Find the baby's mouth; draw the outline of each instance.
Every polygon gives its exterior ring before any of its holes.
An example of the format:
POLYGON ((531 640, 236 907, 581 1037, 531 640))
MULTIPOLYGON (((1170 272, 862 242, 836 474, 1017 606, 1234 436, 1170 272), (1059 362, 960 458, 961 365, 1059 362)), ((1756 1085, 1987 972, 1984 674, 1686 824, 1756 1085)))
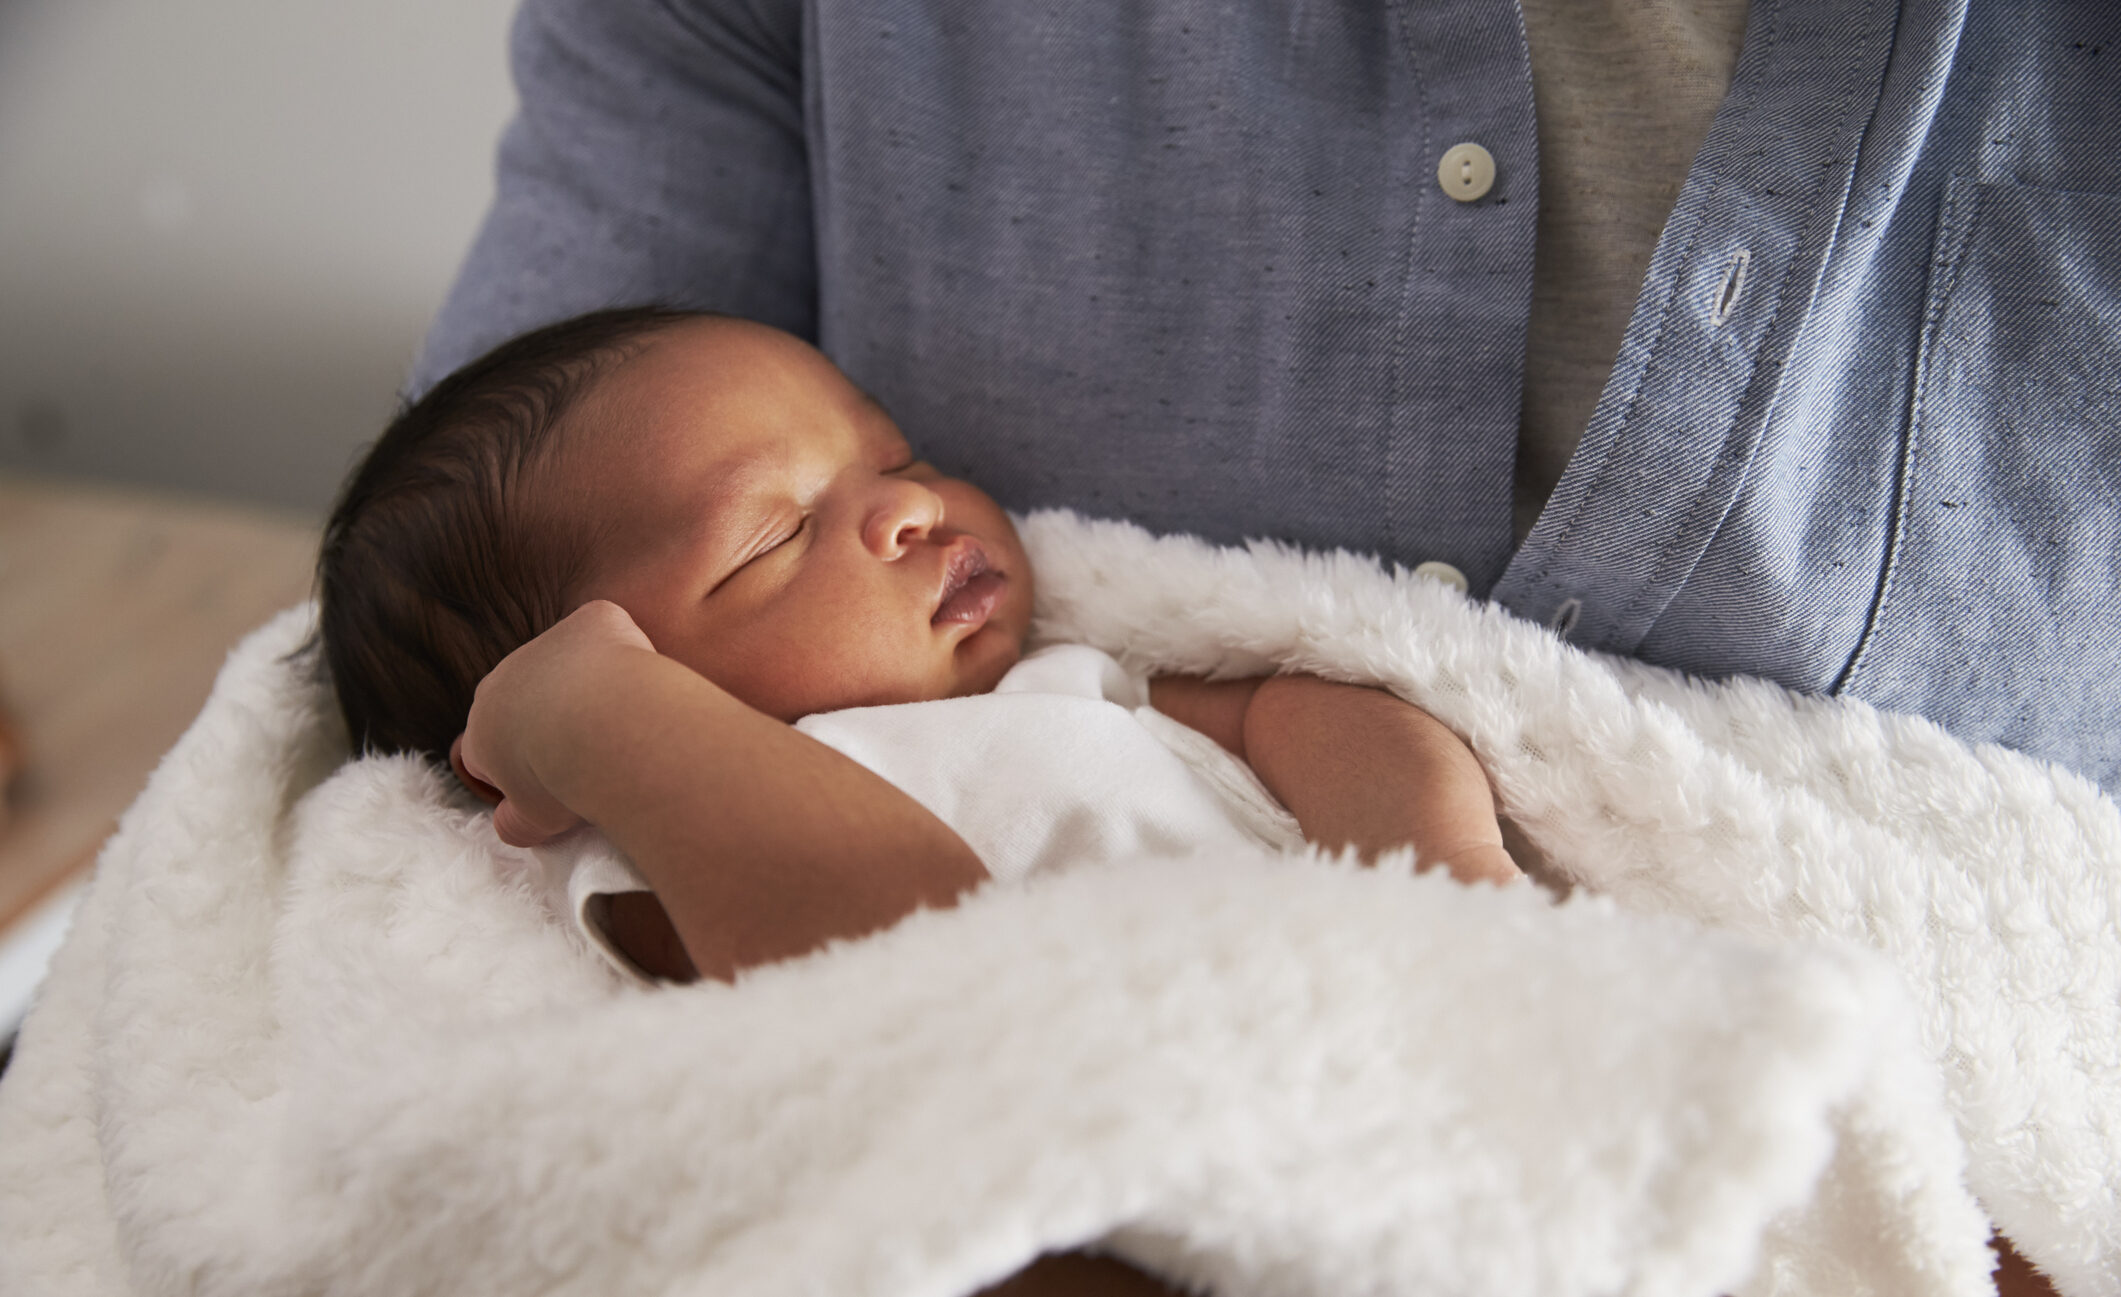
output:
POLYGON ((977 542, 968 537, 952 547, 947 559, 937 609, 930 620, 936 625, 963 623, 977 625, 985 622, 993 613, 1001 599, 1007 577, 992 569, 988 556, 977 542))

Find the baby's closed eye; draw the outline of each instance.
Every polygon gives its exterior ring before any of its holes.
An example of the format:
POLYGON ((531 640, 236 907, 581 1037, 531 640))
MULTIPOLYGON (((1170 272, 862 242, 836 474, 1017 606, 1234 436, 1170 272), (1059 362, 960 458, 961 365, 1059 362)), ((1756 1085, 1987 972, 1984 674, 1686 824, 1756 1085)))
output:
POLYGON ((811 525, 812 515, 806 512, 781 523, 777 528, 762 533, 762 540, 743 555, 738 562, 708 590, 710 597, 754 565, 800 538, 811 525))

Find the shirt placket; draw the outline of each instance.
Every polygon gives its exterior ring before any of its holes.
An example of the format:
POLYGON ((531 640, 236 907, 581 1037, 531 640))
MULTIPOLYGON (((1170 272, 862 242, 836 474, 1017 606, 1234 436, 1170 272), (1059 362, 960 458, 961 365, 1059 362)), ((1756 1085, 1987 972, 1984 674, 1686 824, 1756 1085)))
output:
POLYGON ((1491 596, 1520 615, 1554 626, 1580 643, 1622 653, 1634 651, 1688 578, 1736 498, 1770 417, 1785 364, 1831 253, 1892 46, 1899 8, 1881 0, 1852 5, 1825 0, 1756 0, 1733 81, 1657 245, 1612 374, 1560 483, 1491 596))

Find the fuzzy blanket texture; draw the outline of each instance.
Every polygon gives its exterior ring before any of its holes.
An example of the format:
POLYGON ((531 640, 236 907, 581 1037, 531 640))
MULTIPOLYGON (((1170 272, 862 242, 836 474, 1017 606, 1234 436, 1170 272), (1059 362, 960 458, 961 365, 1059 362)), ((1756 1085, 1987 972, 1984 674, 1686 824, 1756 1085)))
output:
POLYGON ((1966 747, 1929 724, 1748 682, 1709 684, 1588 654, 1437 584, 1351 556, 1217 547, 1055 513, 1024 520, 1041 585, 1038 636, 1099 645, 1138 669, 1245 674, 1284 668, 1391 687, 1465 735, 1491 772, 1503 807, 1574 893, 1467 888, 1391 861, 1372 870, 1302 854, 1111 862, 1004 888, 727 984, 644 992, 622 985, 552 912, 553 854, 510 850, 441 772, 403 757, 349 762, 327 691, 297 658, 309 611, 283 613, 233 653, 206 708, 121 822, 0 1086, 0 1292, 15 1294, 819 1293, 959 1297, 1049 1249, 1095 1244, 1216 1294, 1972 1294, 1987 1291, 1991 1219, 2071 1297, 2121 1292, 2121 813, 2089 782, 2004 750, 1966 747))

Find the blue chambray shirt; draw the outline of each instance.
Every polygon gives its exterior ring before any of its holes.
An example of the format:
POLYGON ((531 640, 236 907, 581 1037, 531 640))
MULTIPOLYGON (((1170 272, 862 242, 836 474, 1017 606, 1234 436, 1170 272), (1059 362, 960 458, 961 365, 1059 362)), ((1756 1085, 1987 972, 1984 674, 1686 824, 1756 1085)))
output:
POLYGON ((1752 673, 1804 691, 1846 693, 2065 763, 2117 790, 2121 776, 2121 5, 2095 0, 1755 0, 1735 78, 1658 244, 1613 373, 1565 476, 1524 545, 1512 544, 1511 489, 1538 194, 1533 104, 1522 23, 1513 0, 1134 0, 1102 6, 951 0, 527 0, 512 41, 523 107, 502 143, 499 195, 415 371, 414 389, 513 332, 594 307, 653 300, 746 314, 812 338, 891 410, 926 457, 1019 508, 1058 504, 1228 541, 1259 535, 1458 565, 1478 593, 1593 647, 1708 674, 1752 673), (1492 191, 1461 205, 1437 186, 1438 157, 1458 141, 1480 142, 1498 161, 1492 191))

